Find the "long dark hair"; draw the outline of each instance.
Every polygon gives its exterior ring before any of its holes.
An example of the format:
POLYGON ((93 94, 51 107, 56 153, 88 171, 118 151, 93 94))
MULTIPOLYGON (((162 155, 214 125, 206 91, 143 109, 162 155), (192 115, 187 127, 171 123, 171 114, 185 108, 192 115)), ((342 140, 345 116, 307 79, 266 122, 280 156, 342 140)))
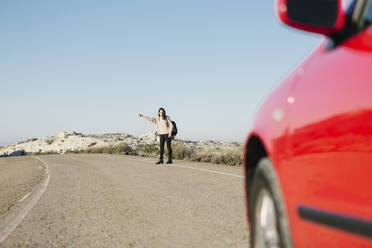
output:
POLYGON ((168 120, 168 115, 167 117, 165 109, 161 107, 162 108, 159 108, 158 112, 158 116, 161 117, 160 115, 160 111, 163 110, 164 114, 164 118, 166 121, 166 125, 168 129, 169 125, 168 120))

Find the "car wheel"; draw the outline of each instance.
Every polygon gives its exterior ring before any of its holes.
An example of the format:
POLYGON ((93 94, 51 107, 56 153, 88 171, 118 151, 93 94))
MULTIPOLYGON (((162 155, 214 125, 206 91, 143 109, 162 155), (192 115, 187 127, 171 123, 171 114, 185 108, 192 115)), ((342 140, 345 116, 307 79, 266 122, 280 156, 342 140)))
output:
POLYGON ((248 189, 248 208, 250 224, 250 231, 251 247, 254 248, 292 248, 292 244, 284 205, 279 185, 273 166, 268 158, 262 158, 259 162, 248 189))

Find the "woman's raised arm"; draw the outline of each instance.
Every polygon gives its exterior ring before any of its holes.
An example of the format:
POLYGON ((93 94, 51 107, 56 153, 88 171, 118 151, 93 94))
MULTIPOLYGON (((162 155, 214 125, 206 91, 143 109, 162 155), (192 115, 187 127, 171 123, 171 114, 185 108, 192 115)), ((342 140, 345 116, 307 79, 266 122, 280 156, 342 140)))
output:
POLYGON ((156 123, 156 119, 155 118, 151 118, 142 114, 139 114, 139 116, 151 122, 156 123))

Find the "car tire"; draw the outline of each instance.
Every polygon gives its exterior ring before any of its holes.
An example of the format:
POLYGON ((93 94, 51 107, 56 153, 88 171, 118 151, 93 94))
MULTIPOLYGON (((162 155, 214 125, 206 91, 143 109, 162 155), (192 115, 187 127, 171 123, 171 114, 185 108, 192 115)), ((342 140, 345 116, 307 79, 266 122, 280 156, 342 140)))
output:
POLYGON ((248 189, 248 207, 250 227, 250 239, 252 248, 263 248, 267 247, 274 248, 293 248, 284 204, 277 177, 271 162, 269 158, 262 158, 259 162, 254 172, 253 177, 248 189))

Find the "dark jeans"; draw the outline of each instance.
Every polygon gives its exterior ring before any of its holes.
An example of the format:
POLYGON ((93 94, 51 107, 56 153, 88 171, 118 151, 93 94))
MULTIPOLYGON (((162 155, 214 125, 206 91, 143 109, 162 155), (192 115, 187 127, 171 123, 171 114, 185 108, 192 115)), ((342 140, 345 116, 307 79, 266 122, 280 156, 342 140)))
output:
POLYGON ((164 149, 164 145, 166 141, 168 152, 168 160, 171 161, 172 161, 172 153, 171 142, 171 138, 168 137, 168 134, 161 134, 160 137, 160 160, 163 161, 164 149))

